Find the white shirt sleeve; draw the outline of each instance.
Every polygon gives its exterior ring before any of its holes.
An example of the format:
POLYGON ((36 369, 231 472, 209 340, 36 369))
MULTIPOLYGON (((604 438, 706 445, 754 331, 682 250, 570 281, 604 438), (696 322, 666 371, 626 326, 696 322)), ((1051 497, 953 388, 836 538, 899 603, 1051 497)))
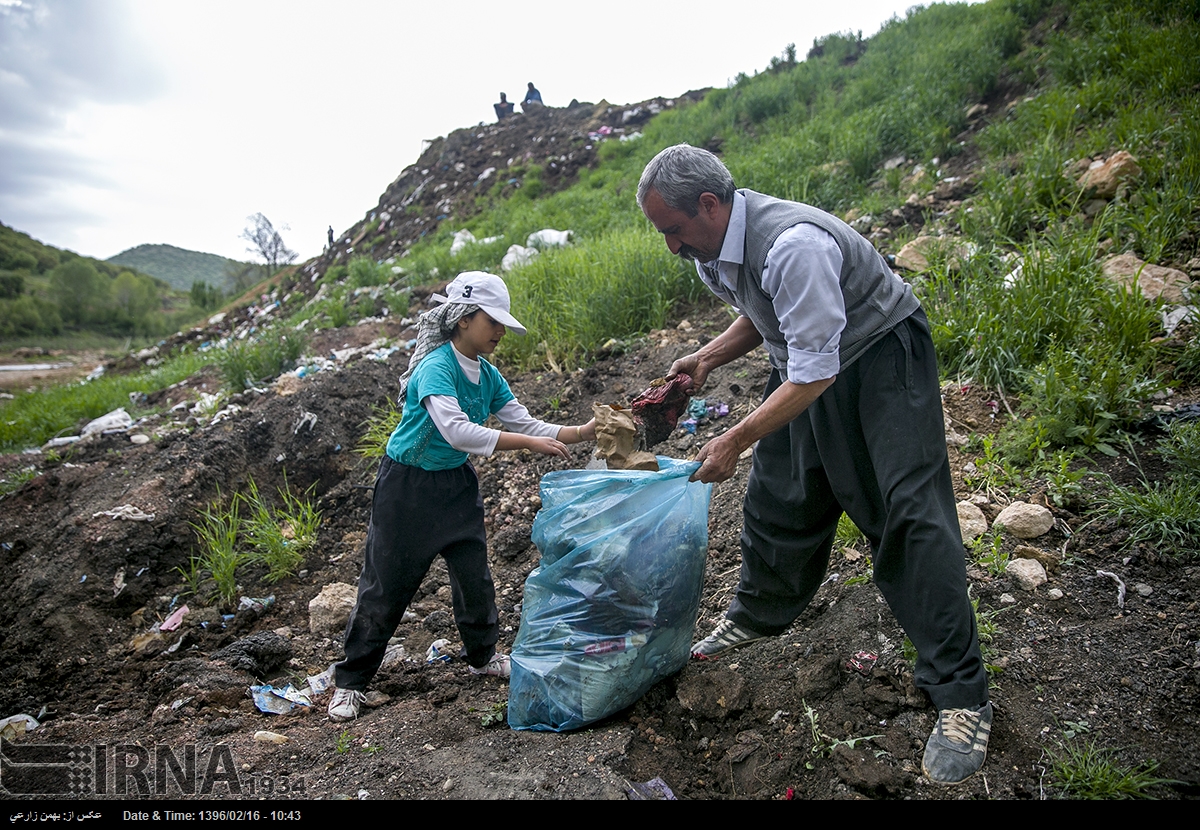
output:
MULTIPOLYGON (((490 456, 494 451, 501 432, 474 423, 464 414, 455 396, 428 396, 424 402, 427 411, 443 438, 456 450, 480 456, 490 456)), ((514 399, 504 405, 495 415, 510 431, 537 437, 556 437, 561 427, 534 419, 520 402, 514 399)))
POLYGON ((786 230, 778 237, 768 253, 762 276, 763 290, 770 296, 788 346, 788 380, 796 384, 808 383, 836 376, 840 369, 839 342, 846 323, 845 305, 839 281, 843 259, 840 249, 831 234, 815 225, 804 222, 786 230))

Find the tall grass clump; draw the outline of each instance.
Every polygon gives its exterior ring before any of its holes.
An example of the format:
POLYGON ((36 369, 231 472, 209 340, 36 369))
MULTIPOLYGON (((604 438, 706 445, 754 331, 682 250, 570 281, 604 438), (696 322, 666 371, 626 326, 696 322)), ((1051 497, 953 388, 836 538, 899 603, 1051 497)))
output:
POLYGON ((231 340, 223 350, 217 352, 215 359, 227 387, 233 391, 238 392, 279 375, 283 371, 293 366, 302 353, 306 340, 304 333, 282 324, 277 324, 267 329, 262 330, 252 339, 241 341, 231 340))
MULTIPOLYGON (((238 569, 247 559, 238 549, 238 535, 241 522, 239 514, 241 499, 235 494, 226 508, 222 506, 223 500, 218 493, 217 499, 211 503, 201 512, 199 521, 193 525, 200 551, 198 559, 199 569, 208 574, 215 586, 211 596, 226 605, 231 604, 237 592, 236 575, 238 569)), ((196 569, 194 561, 190 572, 185 575, 185 581, 193 591, 198 589, 200 582, 196 577, 196 569)))
POLYGON ((1093 740, 1078 738, 1059 744, 1058 750, 1049 750, 1051 782, 1066 798, 1094 800, 1152 799, 1152 787, 1176 782, 1154 776, 1159 765, 1157 761, 1149 760, 1130 767, 1121 763, 1114 750, 1101 747, 1093 740))
POLYGON ((356 454, 368 459, 379 459, 383 457, 389 438, 401 421, 402 410, 389 400, 386 404, 372 407, 372 414, 362 425, 364 432, 355 449, 356 454))
POLYGON ((1177 422, 1170 426, 1167 437, 1159 442, 1159 453, 1169 464, 1170 472, 1165 481, 1149 481, 1143 473, 1139 486, 1114 486, 1099 497, 1099 514, 1120 520, 1130 530, 1124 544, 1129 547, 1145 544, 1168 556, 1194 561, 1200 551, 1200 422, 1177 422))
POLYGON ((527 266, 513 271, 508 280, 513 304, 530 334, 525 337, 507 337, 501 344, 498 358, 522 367, 570 364, 611 338, 644 332, 664 325, 674 302, 697 299, 702 288, 693 266, 672 255, 658 235, 647 230, 612 233, 588 245, 547 251, 527 266))
POLYGON ((0 405, 0 451, 16 451, 45 443, 50 438, 76 430, 80 422, 97 418, 120 407, 130 407, 130 392, 143 392, 148 394, 165 388, 194 374, 209 362, 212 353, 187 352, 177 355, 158 367, 129 375, 106 375, 92 381, 52 387, 16 395, 14 399, 0 405))
POLYGON ((302 496, 294 495, 287 486, 285 477, 284 486, 278 491, 282 506, 272 508, 262 496, 256 483, 251 479, 248 484, 246 493, 238 496, 246 505, 248 514, 242 522, 241 532, 249 548, 245 561, 266 565, 268 572, 263 580, 273 583, 296 574, 304 560, 305 552, 315 544, 320 518, 311 501, 312 488, 302 496))

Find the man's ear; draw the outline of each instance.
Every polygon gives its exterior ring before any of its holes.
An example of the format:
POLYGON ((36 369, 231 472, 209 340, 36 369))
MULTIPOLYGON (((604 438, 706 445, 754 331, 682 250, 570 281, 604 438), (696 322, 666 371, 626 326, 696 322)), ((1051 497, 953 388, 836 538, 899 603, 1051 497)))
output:
POLYGON ((721 204, 720 200, 714 193, 708 192, 703 192, 699 198, 699 210, 704 213, 710 218, 714 217, 715 213, 721 204))

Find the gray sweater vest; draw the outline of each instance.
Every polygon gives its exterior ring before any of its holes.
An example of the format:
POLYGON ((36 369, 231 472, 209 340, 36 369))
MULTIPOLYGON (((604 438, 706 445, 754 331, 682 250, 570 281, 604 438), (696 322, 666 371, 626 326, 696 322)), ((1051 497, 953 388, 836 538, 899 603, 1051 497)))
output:
POLYGON ((868 241, 842 221, 823 211, 805 204, 781 200, 744 189, 738 191, 746 197, 746 234, 744 258, 735 295, 738 306, 762 335, 772 365, 787 379, 788 349, 770 297, 762 288, 762 274, 770 248, 784 230, 802 223, 813 224, 828 232, 840 248, 843 259, 839 280, 844 300, 847 320, 839 344, 840 367, 844 369, 920 306, 910 286, 893 273, 886 261, 868 241))

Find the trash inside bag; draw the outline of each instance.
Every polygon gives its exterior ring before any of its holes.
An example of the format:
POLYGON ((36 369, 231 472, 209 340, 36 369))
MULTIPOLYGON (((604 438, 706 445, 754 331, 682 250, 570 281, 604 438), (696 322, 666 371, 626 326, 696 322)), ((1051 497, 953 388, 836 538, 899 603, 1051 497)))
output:
POLYGON ((625 470, 573 470, 548 473, 541 482, 542 508, 533 524, 532 539, 541 552, 541 562, 526 580, 520 629, 513 648, 507 723, 514 729, 561 731, 580 728, 633 704, 657 681, 676 672, 687 662, 701 595, 707 548, 707 518, 711 486, 687 479, 700 465, 659 456, 660 472, 625 470))
POLYGON ((652 447, 667 439, 675 428, 680 417, 687 408, 689 396, 687 390, 692 386, 692 378, 686 374, 680 373, 669 380, 659 379, 631 402, 631 409, 635 420, 643 426, 647 448, 652 447))

